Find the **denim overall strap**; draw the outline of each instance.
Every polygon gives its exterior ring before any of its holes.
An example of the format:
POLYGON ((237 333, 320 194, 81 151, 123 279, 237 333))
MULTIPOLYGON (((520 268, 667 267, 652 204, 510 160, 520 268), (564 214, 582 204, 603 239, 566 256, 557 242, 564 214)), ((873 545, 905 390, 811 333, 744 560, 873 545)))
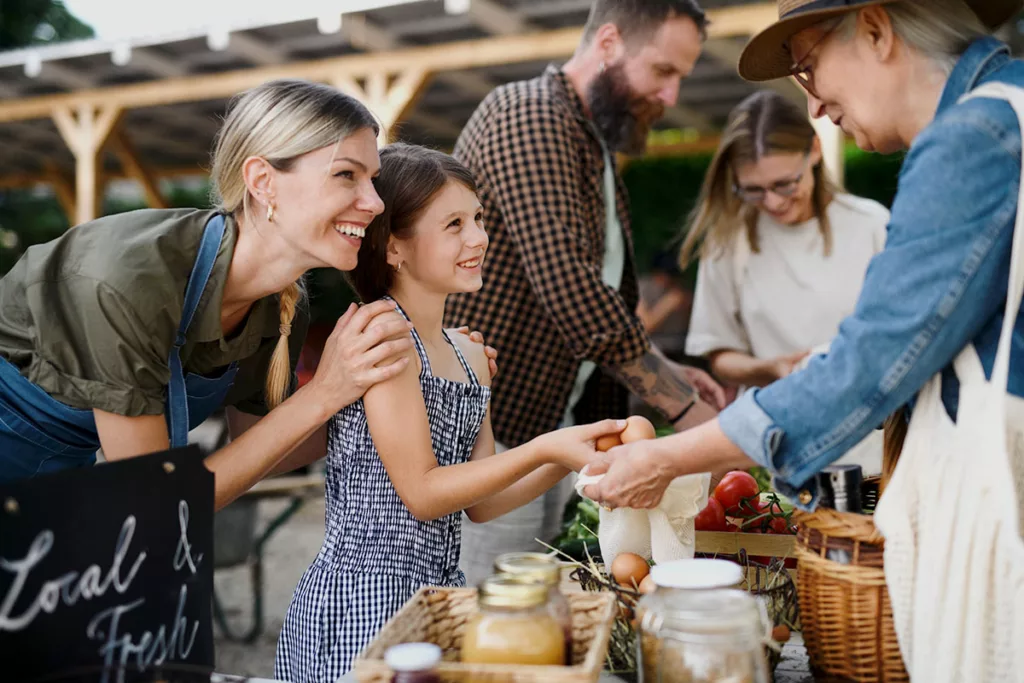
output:
POLYGON ((191 273, 186 287, 183 310, 179 325, 169 358, 170 378, 168 388, 167 411, 170 430, 170 444, 172 449, 187 446, 189 426, 189 413, 184 372, 180 354, 186 342, 186 336, 201 298, 212 272, 225 229, 225 218, 219 214, 211 218, 204 230, 194 267, 191 273))

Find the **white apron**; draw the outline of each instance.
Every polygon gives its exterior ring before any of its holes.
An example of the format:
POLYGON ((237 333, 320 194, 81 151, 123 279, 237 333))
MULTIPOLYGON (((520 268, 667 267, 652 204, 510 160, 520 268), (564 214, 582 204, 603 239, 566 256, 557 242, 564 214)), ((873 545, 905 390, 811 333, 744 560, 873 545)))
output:
MULTIPOLYGON (((885 537, 885 572, 901 651, 912 680, 924 683, 976 682, 981 683, 1024 682, 1024 513, 1024 401, 1007 394, 1011 341, 1024 290, 1024 185, 1022 181, 1013 241, 1011 270, 1005 317, 991 380, 987 382, 976 349, 969 344, 953 362, 960 386, 957 424, 950 420, 941 401, 941 374, 933 377, 920 392, 908 429, 901 456, 875 513, 875 522, 885 537)), ((964 96, 1009 100, 1024 125, 1024 90, 1002 84, 987 84, 964 96)))

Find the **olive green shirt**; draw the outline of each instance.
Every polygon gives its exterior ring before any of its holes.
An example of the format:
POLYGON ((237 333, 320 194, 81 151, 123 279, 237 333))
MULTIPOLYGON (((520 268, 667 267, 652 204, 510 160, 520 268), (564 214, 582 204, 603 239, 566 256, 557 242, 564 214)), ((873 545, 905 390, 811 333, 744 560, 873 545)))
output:
MULTIPOLYGON (((164 414, 170 373, 168 360, 182 313, 186 287, 207 221, 217 212, 210 210, 174 209, 136 211, 106 217, 75 227, 54 241, 31 247, 0 282, 0 355, 19 368, 21 374, 59 401, 75 408, 97 409, 128 416, 164 414)), ((264 386, 270 359, 280 335, 279 301, 276 295, 255 302, 242 325, 227 339, 221 328, 221 300, 238 234, 238 226, 229 215, 215 265, 187 334, 181 357, 185 371, 213 377, 238 360, 239 370, 225 403, 258 416, 266 413, 264 386)), ((299 306, 289 339, 293 374, 308 327, 308 309, 299 306)))

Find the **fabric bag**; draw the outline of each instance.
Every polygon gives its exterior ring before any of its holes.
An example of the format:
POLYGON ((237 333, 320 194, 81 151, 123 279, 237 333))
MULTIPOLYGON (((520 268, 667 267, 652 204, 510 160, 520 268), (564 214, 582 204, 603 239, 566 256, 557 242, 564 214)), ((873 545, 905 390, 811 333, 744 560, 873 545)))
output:
MULTIPOLYGON (((885 538, 884 567, 900 648, 911 680, 932 683, 975 681, 990 683, 1024 682, 1024 529, 1024 400, 1007 395, 1011 341, 1024 290, 1024 181, 1022 185, 1013 240, 1011 270, 1004 322, 991 379, 987 381, 974 345, 969 345, 955 358, 954 367, 960 386, 957 422, 951 421, 941 400, 942 374, 932 377, 919 394, 906 433, 902 453, 875 511, 875 522, 885 538)), ((964 96, 1002 99, 1010 102, 1024 126, 1024 89, 992 82, 964 96)))
MULTIPOLYGON (((600 510, 599 543, 603 560, 608 566, 620 553, 631 552, 659 564, 682 559, 693 559, 695 550, 695 538, 694 518, 707 506, 711 474, 703 473, 676 478, 669 484, 659 505, 655 509, 645 510, 622 508, 600 510)), ((585 469, 577 476, 576 489, 582 498, 584 487, 597 483, 604 475, 588 476, 585 469)))

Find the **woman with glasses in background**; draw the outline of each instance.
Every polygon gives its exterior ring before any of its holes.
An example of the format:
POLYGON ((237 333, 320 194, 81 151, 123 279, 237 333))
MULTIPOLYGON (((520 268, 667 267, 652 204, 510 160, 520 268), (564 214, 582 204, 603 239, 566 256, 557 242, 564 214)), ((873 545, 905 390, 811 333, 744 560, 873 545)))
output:
MULTIPOLYGON (((870 259, 883 249, 889 212, 877 202, 843 193, 826 177, 820 143, 804 111, 774 91, 760 91, 743 100, 731 113, 719 147, 708 170, 679 258, 683 269, 699 255, 700 265, 686 348, 687 355, 707 358, 715 375, 724 382, 739 387, 763 387, 790 374, 812 350, 822 348, 836 335, 840 322, 853 312, 870 259)), ((853 460, 872 473, 881 470, 881 438, 869 437, 843 461, 853 460)))

